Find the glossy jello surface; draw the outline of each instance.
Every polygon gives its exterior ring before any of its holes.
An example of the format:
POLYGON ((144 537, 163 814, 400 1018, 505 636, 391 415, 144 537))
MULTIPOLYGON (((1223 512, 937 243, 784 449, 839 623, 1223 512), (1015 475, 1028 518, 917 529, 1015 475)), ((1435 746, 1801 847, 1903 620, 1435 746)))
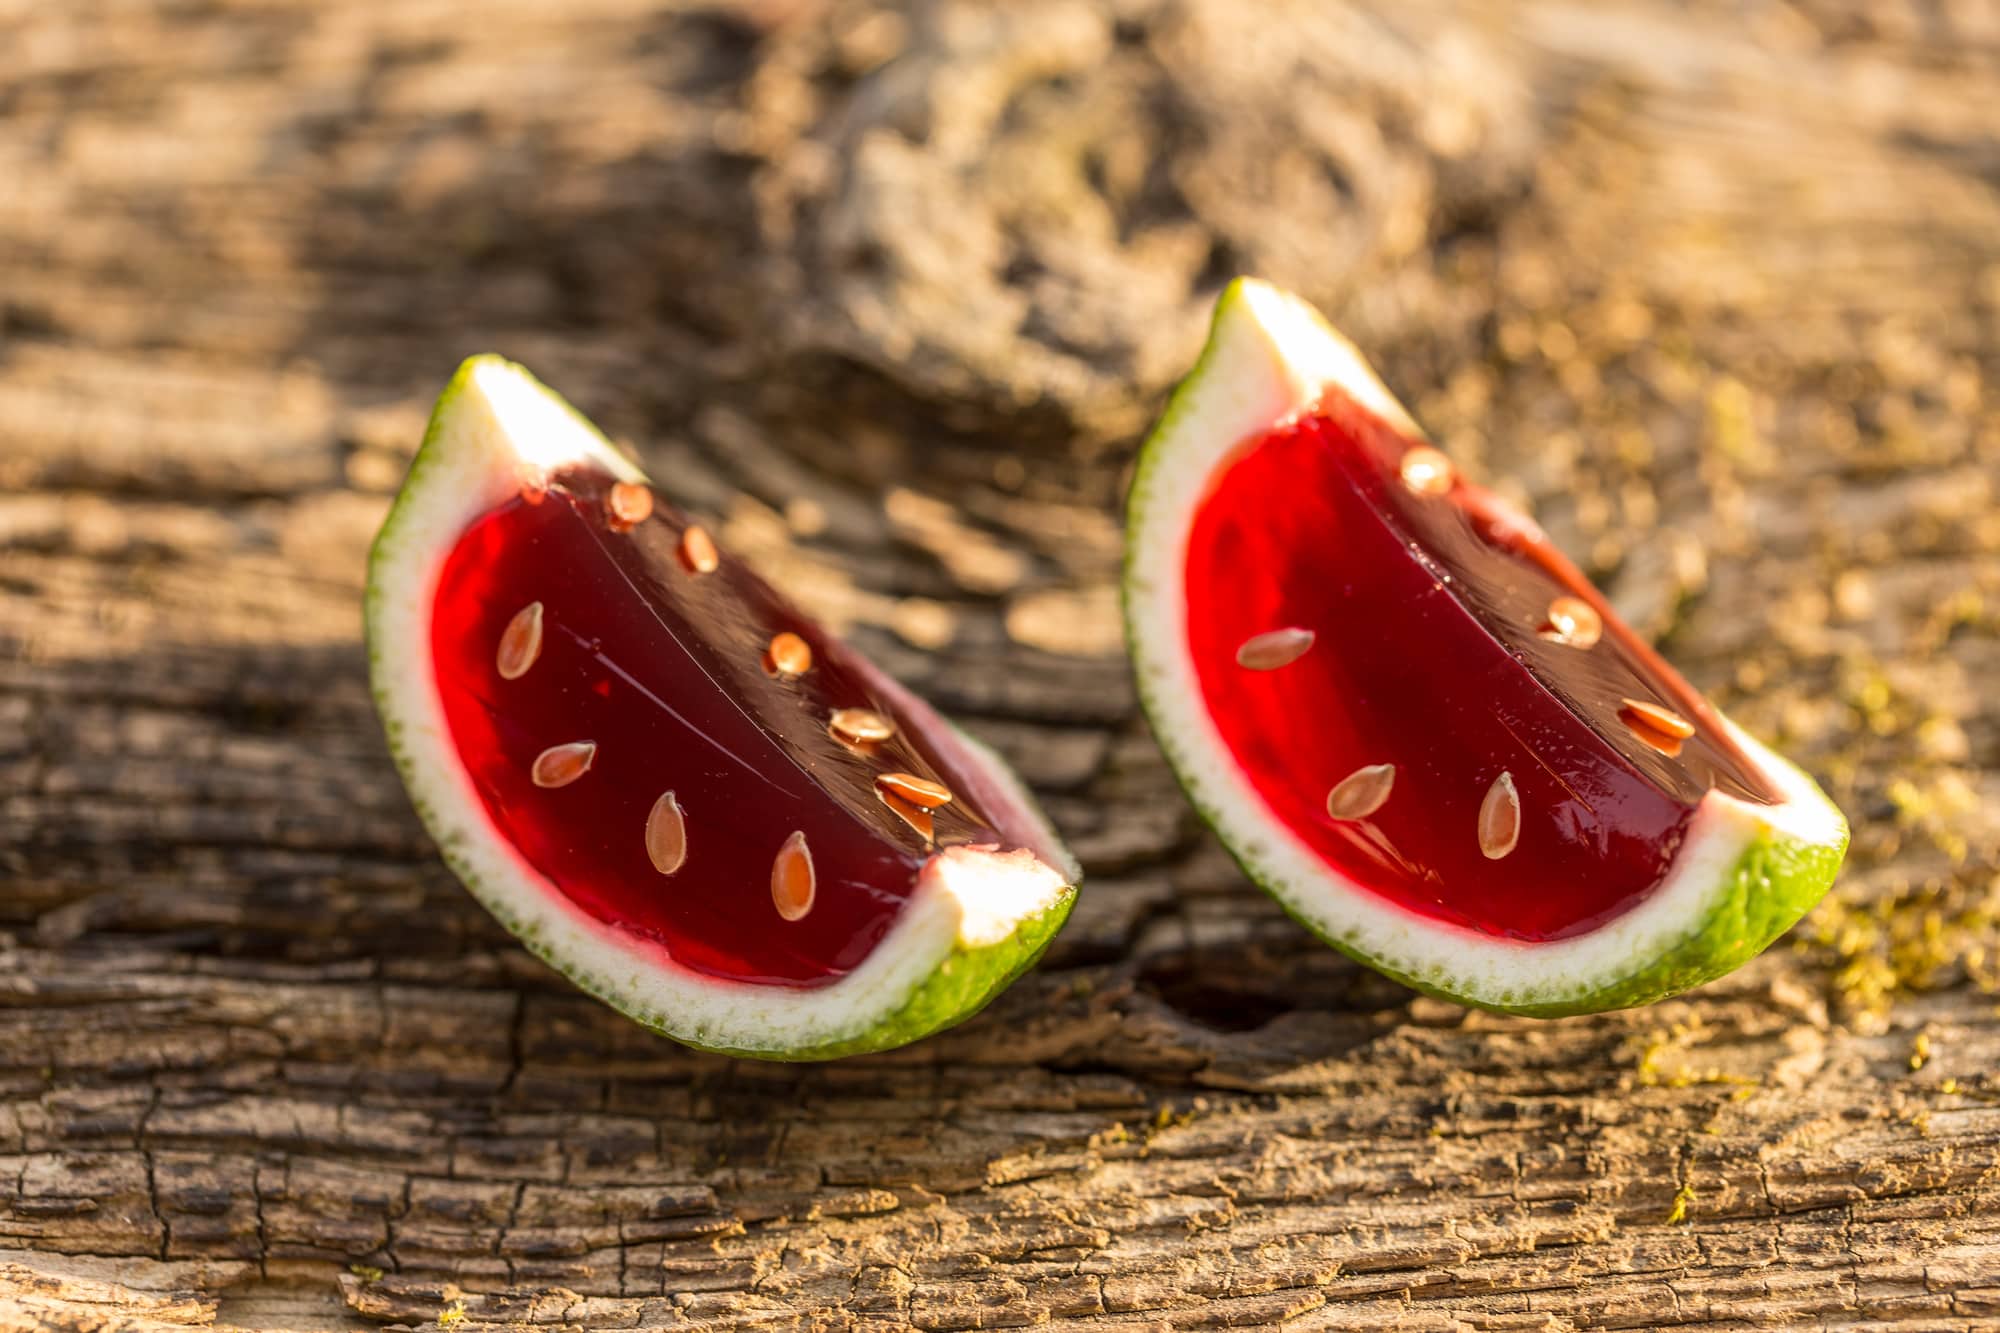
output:
POLYGON ((463 763, 499 831, 565 896, 590 916, 659 945, 679 964, 725 979, 796 986, 824 984, 855 968, 888 930, 935 845, 1031 841, 1025 829, 996 829, 955 749, 926 734, 874 671, 741 564, 688 533, 687 519, 651 494, 613 488, 603 473, 579 470, 556 476, 539 498, 514 498, 471 524, 441 569, 431 630, 435 673, 444 712, 463 763), (952 798, 933 809, 888 799, 879 780, 897 773, 919 781, 901 789, 934 801, 933 782, 952 798), (870 741, 878 718, 893 734, 870 741))
POLYGON ((1454 474, 1444 460, 1336 392, 1311 411, 1246 444, 1219 473, 1191 528, 1186 571, 1190 647, 1206 705, 1237 761, 1272 811, 1334 868, 1405 908, 1497 936, 1549 941, 1586 930, 1641 899, 1663 876, 1679 847, 1695 805, 1711 787, 1767 804, 1776 799, 1695 692, 1621 621, 1532 524, 1454 474))

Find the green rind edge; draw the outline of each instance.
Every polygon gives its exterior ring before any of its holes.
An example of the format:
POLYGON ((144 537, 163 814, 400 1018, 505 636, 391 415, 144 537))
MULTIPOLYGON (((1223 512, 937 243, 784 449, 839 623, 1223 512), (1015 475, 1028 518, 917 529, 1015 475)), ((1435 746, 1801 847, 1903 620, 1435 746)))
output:
MULTIPOLYGON (((1784 934, 1822 899, 1834 881, 1848 845, 1851 831, 1843 817, 1837 841, 1812 844, 1765 827, 1743 849, 1707 912, 1679 942, 1627 976, 1567 998, 1522 1004, 1483 1000, 1401 972, 1315 925, 1293 906, 1280 885, 1220 834, 1214 814, 1196 798, 1170 745, 1160 746, 1183 794, 1244 874, 1310 933, 1353 960, 1423 994, 1486 1011, 1533 1017, 1565 1017, 1641 1006, 1669 998, 1732 972, 1784 934)), ((1153 474, 1165 464, 1165 441, 1210 365, 1222 326, 1243 299, 1246 281, 1232 280, 1217 299, 1207 340, 1190 371, 1176 384, 1161 415, 1141 446, 1128 496, 1120 591, 1123 623, 1136 692, 1150 727, 1157 727, 1153 694, 1138 667, 1141 641, 1135 611, 1138 514, 1143 510, 1153 474)), ((1832 803, 1814 781, 1779 756, 1830 808, 1832 803)))
POLYGON ((775 1062, 810 1062, 883 1051, 906 1045, 973 1017, 1037 961, 1065 922, 1075 901, 1076 886, 1069 886, 1055 903, 1022 920, 1010 936, 989 946, 954 948, 896 1010, 872 1026, 849 1035, 806 1046, 785 1048, 742 1046, 673 1027, 669 1017, 625 1003, 601 977, 558 956, 539 936, 492 903, 453 855, 446 854, 447 864, 495 919, 536 956, 582 990, 646 1029, 698 1051, 775 1062))
POLYGON ((1486 1011, 1541 1018, 1565 1017, 1647 1005, 1682 993, 1731 973, 1775 942, 1819 902, 1833 882, 1849 842, 1844 824, 1841 837, 1833 844, 1812 844, 1766 829, 1754 837, 1725 876, 1725 886, 1711 898, 1709 910, 1679 942, 1626 977, 1563 999, 1521 1004, 1481 1000, 1388 967, 1335 935, 1322 931, 1293 908, 1284 893, 1251 862, 1224 845, 1243 872, 1309 932, 1353 960, 1421 993, 1486 1011))
MULTIPOLYGON (((373 628, 383 548, 398 530, 408 499, 426 471, 449 409, 481 363, 503 364, 526 376, 611 448, 615 448, 582 412, 519 365, 488 353, 462 362, 434 404, 422 442, 370 549, 364 601, 371 692, 393 760, 416 812, 449 868, 487 912, 538 958, 597 1000, 651 1031, 698 1051, 776 1062, 808 1062, 883 1051, 906 1045, 973 1017, 1040 959, 1074 906, 1078 885, 1071 882, 1056 901, 1022 920, 1006 939, 979 947, 956 946, 890 1015, 858 1033, 799 1048, 751 1048, 673 1029, 665 1016, 644 1012, 621 1001, 599 975, 570 964, 488 896, 434 820, 430 807, 411 792, 414 762, 396 728, 388 724, 389 675, 374 642, 373 628)), ((1011 770, 985 746, 965 738, 995 761, 1008 784, 1020 792, 1036 818, 1046 820, 1011 770)))
POLYGON ((1501 1011, 1537 1017, 1557 1017, 1641 1006, 1668 998, 1724 976, 1755 957, 1786 932, 1822 899, 1834 880, 1850 840, 1844 823, 1837 843, 1811 844, 1768 829, 1753 839, 1726 876, 1726 881, 1696 929, 1664 954, 1630 976, 1573 999, 1540 1004, 1499 1007, 1501 1011))
POLYGON ((1069 915, 1077 892, 1072 884, 1053 904, 1022 920, 1008 939, 976 948, 956 947, 892 1015, 858 1035, 792 1051, 778 1052, 705 1044, 676 1037, 685 1043, 710 1052, 777 1061, 814 1061, 882 1051, 906 1045, 972 1018, 1039 960, 1069 915))

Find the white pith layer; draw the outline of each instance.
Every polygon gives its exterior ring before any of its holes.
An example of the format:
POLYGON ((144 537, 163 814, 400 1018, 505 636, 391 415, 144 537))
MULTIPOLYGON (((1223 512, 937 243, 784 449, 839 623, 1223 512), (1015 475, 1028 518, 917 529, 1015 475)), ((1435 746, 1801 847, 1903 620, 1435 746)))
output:
MULTIPOLYGON (((1051 832, 1032 850, 1006 852, 951 848, 931 858, 889 931, 862 963, 837 981, 809 990, 727 981, 680 966, 658 943, 634 938, 583 913, 517 852, 492 822, 458 755, 439 697, 429 638, 435 589, 443 563, 470 522, 517 493, 525 468, 547 473, 592 460, 626 481, 645 482, 646 476, 553 394, 520 368, 497 358, 481 358, 468 365, 465 381, 440 417, 375 548, 368 609, 372 677, 390 742, 420 814, 454 870, 503 923, 601 998, 655 1028, 698 1045, 781 1053, 852 1039, 890 1019, 956 951, 1000 943, 1026 919, 1056 904, 1072 881, 1041 858, 1066 858, 1051 832)), ((959 745, 984 788, 1039 819, 1011 775, 984 747, 946 735, 940 743, 959 745)))
POLYGON ((1664 879, 1636 907, 1585 933, 1542 944, 1503 939, 1412 912, 1339 871, 1290 830, 1256 792, 1207 710, 1188 642, 1185 590, 1186 540, 1215 472, 1240 445, 1318 401, 1331 386, 1419 439, 1423 434, 1355 349, 1305 303, 1267 284, 1244 280, 1226 296, 1202 359, 1146 448, 1132 502, 1127 561, 1127 613, 1137 676, 1163 748, 1186 787, 1224 841, 1286 906, 1315 930, 1390 970, 1477 1003, 1515 1006, 1560 1003, 1621 981, 1698 930, 1728 889, 1731 871, 1752 842, 1769 829, 1811 844, 1832 841, 1844 827, 1838 812, 1799 771, 1729 723, 1731 736, 1785 799, 1766 807, 1711 790, 1697 807, 1681 850, 1664 879))

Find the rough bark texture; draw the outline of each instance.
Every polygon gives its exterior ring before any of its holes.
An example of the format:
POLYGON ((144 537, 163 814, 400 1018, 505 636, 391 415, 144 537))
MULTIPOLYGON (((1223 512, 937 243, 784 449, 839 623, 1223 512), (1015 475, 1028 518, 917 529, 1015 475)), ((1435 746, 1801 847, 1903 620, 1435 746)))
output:
POLYGON ((1040 0, 886 8, 856 0, 665 6, 639 0, 0 2, 0 1325, 106 1328, 553 1325, 1311 1325, 1379 1328, 2000 1327, 2000 509, 2000 18, 1990 4, 1395 4, 1376 16, 1321 0, 1040 0), (1297 286, 1336 313, 1465 466, 1523 499, 1704 688, 1819 774, 1857 823, 1856 851, 1832 902, 1757 964, 1683 1002, 1580 1021, 1503 1021, 1414 997, 1322 950, 1244 883, 1190 819, 1132 706, 1111 606, 1121 470, 1224 277, 1243 269, 1297 286), (363 552, 436 390, 460 355, 490 347, 526 361, 636 446, 678 495, 895 669, 1020 761, 1090 867, 1086 895, 1048 962, 974 1023, 900 1054, 822 1067, 770 1067, 692 1055, 616 1019, 528 960, 449 879, 407 808, 370 714, 357 621, 363 552))

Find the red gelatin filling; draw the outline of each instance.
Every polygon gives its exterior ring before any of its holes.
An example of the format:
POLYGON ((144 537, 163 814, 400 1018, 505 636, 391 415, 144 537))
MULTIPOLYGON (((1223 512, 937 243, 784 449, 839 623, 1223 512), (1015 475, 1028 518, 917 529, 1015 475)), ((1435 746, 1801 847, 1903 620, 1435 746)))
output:
MULTIPOLYGON (((1338 393, 1245 446, 1220 470, 1191 527, 1186 570, 1189 645, 1208 712, 1246 775, 1273 812, 1332 868, 1406 909, 1493 935, 1541 942, 1580 933, 1625 910, 1660 881, 1678 849, 1695 806, 1711 787, 1763 804, 1778 801, 1696 692, 1623 622, 1539 531, 1483 490, 1403 458, 1417 443, 1338 393), (1359 768, 1394 765, 1388 798, 1359 817, 1334 818, 1328 794, 1359 768), (1602 619, 1601 637, 1585 648, 1551 633, 1551 602, 1580 598, 1602 619), (1488 796, 1502 772, 1511 775, 1520 829, 1509 851, 1497 829, 1488 796), (1693 725, 1692 736, 1667 735, 1629 705, 1635 700, 1693 725), (1299 635, 1250 642, 1286 629, 1312 631, 1311 647, 1289 660, 1299 635)), ((1344 794, 1347 810, 1366 806, 1381 786, 1367 774, 1344 794)))
MULTIPOLYGON (((590 469, 561 473, 538 499, 515 498, 472 523, 442 565, 431 638, 438 691, 459 756, 498 830, 568 900, 597 920, 658 943, 679 964, 720 978, 797 987, 828 983, 856 967, 891 927, 934 846, 991 842, 1034 845, 1033 830, 999 828, 978 797, 983 784, 933 742, 879 675, 737 561, 683 540, 689 520, 663 502, 635 522, 631 495, 609 507, 610 478, 590 469), (899 772, 944 785, 952 800, 905 819, 878 795, 877 777, 899 772), (676 793, 686 857, 663 875, 648 848, 648 819, 665 791, 676 793), (847 742, 830 733, 829 719, 839 709, 872 710, 895 726, 887 740, 847 742), (774 898, 773 865, 795 831, 810 852, 811 894, 804 913, 799 863, 792 857, 774 898), (767 659, 773 637, 788 630, 809 648, 810 666, 794 676, 767 659), (523 671, 522 633, 502 649, 514 619, 533 602, 542 604, 540 643, 523 671), (580 777, 572 750, 543 761, 540 786, 536 764, 549 749, 580 742, 596 745, 580 777)), ((655 853, 672 846, 656 823, 655 853)))

